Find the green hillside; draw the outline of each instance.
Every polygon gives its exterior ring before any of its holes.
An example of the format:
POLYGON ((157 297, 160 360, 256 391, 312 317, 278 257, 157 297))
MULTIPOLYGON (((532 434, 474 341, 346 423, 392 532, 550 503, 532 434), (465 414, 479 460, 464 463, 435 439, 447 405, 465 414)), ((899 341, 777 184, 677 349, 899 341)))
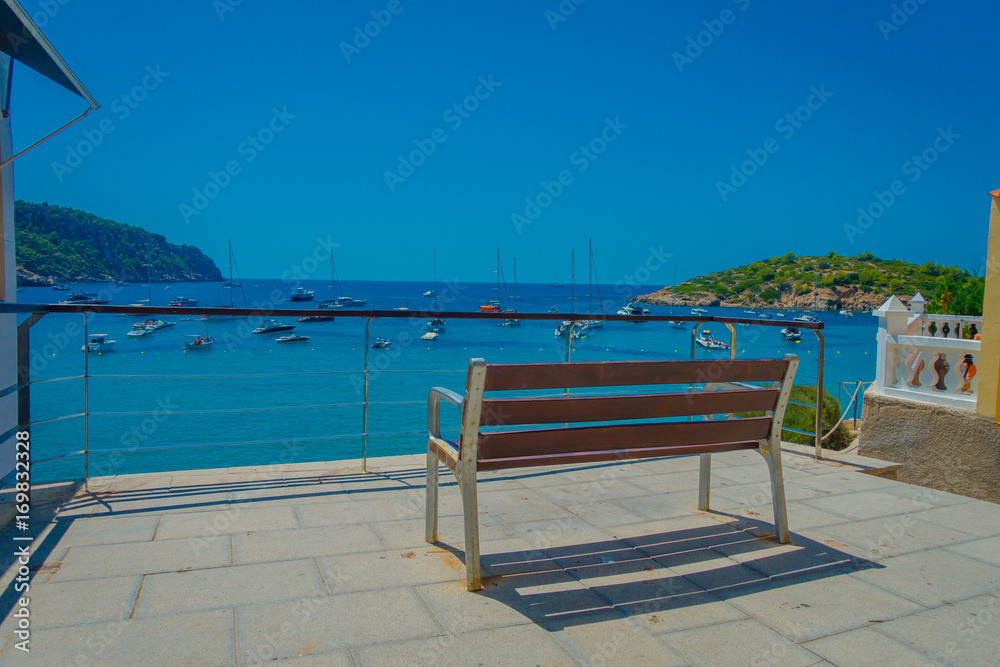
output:
POLYGON ((18 275, 22 284, 50 284, 54 282, 99 282, 111 279, 144 282, 147 278, 147 251, 152 260, 153 281, 210 281, 223 280, 220 271, 211 259, 195 246, 169 244, 165 237, 134 226, 100 218, 84 211, 63 207, 19 201, 15 202, 16 260, 18 275))
MULTIPOLYGON (((952 266, 942 266, 932 262, 919 265, 896 259, 888 260, 878 258, 868 252, 847 258, 831 252, 824 256, 798 257, 791 253, 742 266, 701 276, 676 285, 676 302, 700 305, 743 305, 757 307, 807 308, 868 310, 879 307, 892 294, 907 300, 919 291, 930 301, 929 312, 981 315, 984 279, 974 276, 968 271, 952 266)), ((671 286, 640 299, 652 303, 670 303, 671 286)))

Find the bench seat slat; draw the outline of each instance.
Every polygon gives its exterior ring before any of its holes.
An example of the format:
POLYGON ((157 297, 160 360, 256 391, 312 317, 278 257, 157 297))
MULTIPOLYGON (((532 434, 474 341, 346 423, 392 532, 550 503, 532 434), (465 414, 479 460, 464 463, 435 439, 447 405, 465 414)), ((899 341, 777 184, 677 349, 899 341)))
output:
POLYGON ((576 464, 621 460, 662 457, 756 449, 760 443, 756 441, 730 443, 680 446, 656 447, 650 448, 610 450, 552 455, 551 454, 486 460, 477 462, 477 470, 494 470, 510 468, 576 464))
POLYGON ((692 422, 622 424, 609 426, 594 426, 506 431, 479 434, 478 461, 536 456, 540 453, 563 454, 601 450, 664 448, 689 446, 723 442, 728 443, 760 440, 769 437, 773 418, 765 416, 744 419, 692 422))
POLYGON ((490 391, 591 387, 628 386, 635 385, 719 382, 772 382, 782 380, 789 361, 782 360, 726 360, 723 364, 717 360, 618 362, 549 363, 527 364, 489 364, 484 391, 490 391))
POLYGON ((610 396, 484 399, 480 426, 566 423, 666 418, 694 415, 721 414, 774 410, 780 393, 779 389, 740 389, 709 392, 610 396))

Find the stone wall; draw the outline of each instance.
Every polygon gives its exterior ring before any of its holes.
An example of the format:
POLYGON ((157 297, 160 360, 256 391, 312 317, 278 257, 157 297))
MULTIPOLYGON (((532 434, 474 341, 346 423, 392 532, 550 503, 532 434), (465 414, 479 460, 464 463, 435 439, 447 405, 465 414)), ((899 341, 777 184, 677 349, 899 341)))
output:
POLYGON ((863 418, 858 451, 860 455, 903 464, 898 473, 899 481, 964 495, 974 498, 1000 503, 1000 428, 973 411, 932 405, 883 395, 869 389, 864 398, 863 418))

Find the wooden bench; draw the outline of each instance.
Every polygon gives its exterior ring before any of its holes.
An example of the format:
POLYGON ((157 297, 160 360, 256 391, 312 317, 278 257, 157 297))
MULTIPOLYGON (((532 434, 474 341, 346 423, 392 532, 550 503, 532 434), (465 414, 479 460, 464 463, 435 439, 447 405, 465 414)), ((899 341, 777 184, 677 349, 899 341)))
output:
POLYGON ((464 398, 444 388, 430 389, 428 403, 426 542, 437 543, 438 465, 442 461, 455 475, 463 498, 468 591, 481 589, 477 492, 477 471, 696 454, 701 454, 699 509, 709 510, 710 454, 717 451, 754 450, 761 454, 769 467, 777 540, 784 543, 789 541, 780 458, 781 426, 799 360, 794 354, 779 360, 718 360, 505 364, 489 365, 482 359, 470 359, 464 398), (551 389, 569 394, 569 389, 647 386, 652 385, 681 385, 680 391, 576 396, 551 396, 551 389), (460 436, 457 443, 441 438, 439 412, 442 399, 461 408, 460 436), (508 397, 511 391, 548 390, 550 395, 508 397), (764 410, 765 416, 738 418, 732 414, 764 410), (506 396, 484 398, 492 392, 508 392, 506 396), (768 383, 765 387, 733 383, 768 383), (694 392, 694 385, 704 385, 704 390, 694 392))

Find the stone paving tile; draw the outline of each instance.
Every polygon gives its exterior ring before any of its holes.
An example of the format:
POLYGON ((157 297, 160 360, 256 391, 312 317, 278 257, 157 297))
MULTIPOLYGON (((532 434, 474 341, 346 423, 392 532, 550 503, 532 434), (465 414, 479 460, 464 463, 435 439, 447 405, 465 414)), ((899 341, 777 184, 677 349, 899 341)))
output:
POLYGON ((808 666, 820 661, 816 655, 800 647, 766 626, 750 618, 711 626, 678 631, 658 636, 661 641, 694 666, 704 665, 714 667, 721 665, 736 667, 742 665, 755 666, 765 664, 779 664, 783 667, 808 666))
MULTIPOLYGON (((522 538, 516 538, 481 542, 480 550, 480 560, 485 576, 515 575, 550 570, 561 569, 554 559, 547 554, 537 549, 533 545, 522 538)), ((453 553, 462 563, 464 569, 464 553, 460 551, 453 553)), ((450 548, 439 542, 440 548, 450 548)))
POLYGON ((551 547, 561 547, 573 545, 583 545, 590 543, 606 542, 612 539, 608 533, 575 516, 571 515, 556 519, 534 520, 509 524, 511 528, 539 549, 545 550, 551 547))
POLYGON ((302 483, 300 484, 286 484, 236 490, 231 491, 231 503, 233 507, 246 506, 256 507, 277 506, 292 504, 329 503, 348 502, 353 499, 340 483, 302 483))
MULTIPOLYGON (((763 458, 758 455, 758 461, 754 464, 736 466, 720 467, 717 471, 713 466, 712 473, 712 481, 722 482, 721 486, 752 485, 770 485, 770 476, 767 465, 763 458)), ((786 484, 793 482, 801 478, 805 480, 810 480, 814 476, 790 466, 786 471, 783 467, 783 475, 786 484)))
POLYGON ((187 611, 229 608, 240 605, 326 595, 326 590, 315 561, 303 560, 216 568, 186 572, 157 574, 145 577, 134 617, 150 617, 187 611))
POLYGON ((125 497, 105 497, 93 502, 92 516, 114 516, 204 512, 229 509, 229 491, 222 491, 210 493, 202 493, 195 490, 174 492, 163 492, 144 494, 130 494, 125 497))
POLYGON ((552 621, 540 625, 556 640, 582 665, 655 665, 659 667, 679 666, 688 664, 662 643, 645 632, 638 624, 615 611, 606 611, 562 621, 552 621))
POLYGON ((238 663, 293 657, 306 653, 321 653, 339 649, 412 639, 434 637, 442 634, 441 628, 414 589, 405 587, 376 591, 326 596, 320 598, 241 606, 236 608, 236 641, 238 663))
POLYGON ((531 468, 507 471, 505 477, 509 480, 514 480, 524 487, 529 488, 536 488, 577 483, 600 483, 611 478, 626 478, 631 479, 636 473, 636 464, 629 462, 614 463, 584 464, 572 466, 563 466, 531 468))
POLYGON ((279 531, 251 532, 232 535, 234 564, 239 565, 262 562, 295 560, 296 559, 349 553, 383 551, 386 547, 369 524, 349 524, 332 528, 328 527, 306 528, 279 531))
POLYGON ((648 522, 648 518, 626 509, 613 502, 598 502, 594 503, 565 505, 566 509, 583 520, 598 528, 615 527, 632 523, 648 522))
MULTIPOLYGON (((969 497, 920 486, 898 482, 878 488, 881 491, 893 494, 905 499, 914 500, 942 507, 980 501, 975 501, 969 497)), ((988 502, 983 505, 990 505, 988 502)))
POLYGON ((120 475, 109 477, 92 478, 89 482, 90 491, 96 493, 110 492, 119 493, 131 491, 159 489, 164 490, 169 489, 173 473, 144 473, 140 474, 120 475))
POLYGON ((975 538, 974 536, 917 519, 915 513, 829 526, 814 530, 798 531, 803 535, 815 541, 831 544, 828 539, 862 548, 856 554, 868 560, 876 560, 927 549, 966 542, 975 538))
POLYGON ((446 632, 451 634, 563 619, 607 609, 608 605, 579 582, 560 570, 484 578, 482 591, 471 593, 465 589, 465 580, 418 586, 417 590, 446 632))
POLYGON ((933 549, 891 558, 880 561, 880 567, 858 571, 853 576, 899 594, 928 606, 937 606, 947 602, 953 602, 1000 590, 1000 568, 944 549, 933 549))
POLYGON ((793 535, 793 543, 787 544, 778 543, 772 535, 760 537, 751 540, 733 541, 713 547, 715 551, 769 578, 776 578, 798 576, 809 572, 835 569, 858 563, 861 559, 846 551, 827 545, 815 542, 799 535, 793 535))
POLYGON ((485 511, 506 523, 521 521, 528 519, 560 519, 572 517, 571 513, 564 508, 548 499, 536 490, 530 489, 518 490, 479 492, 478 496, 478 503, 480 511, 485 511))
POLYGON ((31 634, 31 663, 41 665, 133 665, 173 667, 177 665, 197 665, 201 667, 225 666, 232 665, 234 653, 233 638, 233 610, 225 610, 179 614, 164 617, 39 630, 31 634))
MULTIPOLYGON (((32 581, 29 592, 31 630, 61 626, 127 619, 132 610, 142 578, 137 576, 103 579, 51 584, 42 584, 32 581)), ((0 633, 10 633, 16 629, 17 619, 9 614, 0 626, 0 633)))
POLYGON ((863 520, 914 512, 921 510, 931 509, 933 505, 912 499, 905 499, 893 494, 877 491, 860 491, 801 501, 805 504, 829 513, 846 517, 850 519, 863 520))
POLYGON ((616 503, 631 511, 652 519, 670 519, 699 513, 697 507, 698 499, 697 491, 680 491, 682 492, 660 493, 637 497, 620 499, 616 503))
POLYGON ((0 657, 6 656, 7 658, 12 659, 13 653, 7 653, 9 648, 11 652, 19 650, 12 647, 13 635, 4 634, 0 636, 0 657))
POLYGON ((466 573, 464 562, 453 553, 434 545, 425 545, 425 548, 330 556, 318 559, 324 577, 331 594, 381 589, 398 586, 410 586, 424 583, 444 581, 456 582, 465 581, 466 573))
MULTIPOLYGON (((640 460, 626 464, 631 475, 654 475, 698 471, 700 467, 700 457, 696 455, 640 460)), ((713 455, 713 465, 730 465, 734 462, 740 465, 745 464, 750 461, 749 457, 745 458, 739 451, 734 453, 718 454, 713 455), (728 456, 735 453, 736 457, 728 456)))
POLYGON ((609 479, 597 481, 540 487, 535 489, 545 497, 562 506, 597 502, 606 503, 618 499, 650 494, 648 490, 620 479, 609 479))
POLYGON ((977 501, 970 501, 969 503, 927 510, 915 513, 915 517, 938 525, 983 537, 1000 536, 1000 505, 977 501))
POLYGON ((410 518, 422 518, 424 514, 424 504, 415 502, 411 497, 389 500, 365 500, 331 504, 317 503, 296 506, 296 514, 304 527, 334 526, 342 524, 363 523, 386 520, 398 520, 410 518))
POLYGON ((947 550, 986 562, 996 566, 1000 568, 1000 537, 994 537, 992 538, 972 541, 959 545, 951 546, 947 550))
POLYGON ((699 551, 668 554, 653 558, 657 563, 684 577, 688 581, 702 589, 712 592, 744 586, 768 580, 758 573, 731 560, 722 556, 710 549, 698 550, 699 551))
MULTIPOLYGON (((396 521, 381 521, 370 524, 390 549, 422 548, 426 546, 425 537, 425 518, 396 521)), ((479 511, 479 535, 481 541, 491 541, 518 537, 517 533, 488 513, 479 511)), ((451 516, 439 516, 438 525, 439 539, 452 545, 459 546, 464 545, 464 522, 461 516, 453 515, 451 516)))
MULTIPOLYGON (((696 492, 699 487, 699 475, 696 469, 683 471, 655 474, 650 474, 638 477, 628 477, 628 484, 646 490, 646 496, 653 493, 660 494, 667 492, 696 492)), ((712 483, 713 488, 720 488, 724 486, 732 485, 732 482, 720 478, 718 479, 713 478, 712 483)), ((727 468, 720 466, 720 470, 727 468)))
POLYGON ((740 610, 775 629, 796 642, 803 642, 832 634, 865 626, 869 623, 888 620, 924 609, 921 605, 851 577, 846 571, 835 571, 775 582, 766 582, 744 588, 718 592, 718 596, 740 610))
POLYGON ((161 520, 156 535, 156 540, 165 540, 202 537, 206 535, 217 535, 248 532, 260 532, 299 528, 292 506, 273 507, 256 507, 252 505, 243 505, 216 512, 202 512, 166 515, 161 520))
POLYGON ((518 626, 470 632, 451 637, 417 640, 359 648, 353 651, 355 662, 359 667, 370 665, 394 665, 417 664, 463 667, 469 665, 528 666, 544 665, 573 667, 577 664, 566 650, 543 629, 529 625, 518 626))
POLYGON ((935 665, 939 664, 923 654, 896 640, 869 628, 863 628, 826 637, 802 644, 802 647, 820 656, 841 667, 867 667, 871 665, 882 667, 912 667, 935 665))
POLYGON ((877 625, 877 631, 899 640, 937 660, 948 664, 975 666, 997 664, 997 657, 1000 653, 1000 599, 992 596, 982 596, 952 605, 944 606, 877 625))
POLYGON ((262 662, 254 662, 253 665, 267 665, 268 667, 288 665, 292 667, 355 667, 349 650, 337 650, 337 651, 318 653, 304 653, 299 656, 275 660, 266 660, 262 662))
MULTIPOLYGON (((713 480, 711 499, 724 498, 745 506, 757 506, 771 503, 771 489, 769 481, 745 484, 721 485, 716 485, 713 480)), ((826 491, 814 488, 809 484, 810 478, 792 480, 786 479, 784 485, 786 498, 786 502, 791 502, 824 497, 832 494, 826 491)))
POLYGON ((229 536, 221 536, 213 539, 172 540, 112 545, 73 547, 69 550, 59 569, 51 578, 51 583, 86 579, 181 571, 231 565, 231 542, 229 536))
POLYGON ((899 482, 885 478, 861 473, 848 468, 836 471, 814 475, 802 479, 800 483, 820 491, 825 491, 829 494, 834 495, 870 491, 882 491, 888 493, 885 489, 895 489, 899 482))
POLYGON ((134 515, 115 517, 101 517, 60 521, 56 521, 55 532, 60 533, 59 542, 69 546, 77 546, 152 541, 160 517, 156 515, 134 515))

